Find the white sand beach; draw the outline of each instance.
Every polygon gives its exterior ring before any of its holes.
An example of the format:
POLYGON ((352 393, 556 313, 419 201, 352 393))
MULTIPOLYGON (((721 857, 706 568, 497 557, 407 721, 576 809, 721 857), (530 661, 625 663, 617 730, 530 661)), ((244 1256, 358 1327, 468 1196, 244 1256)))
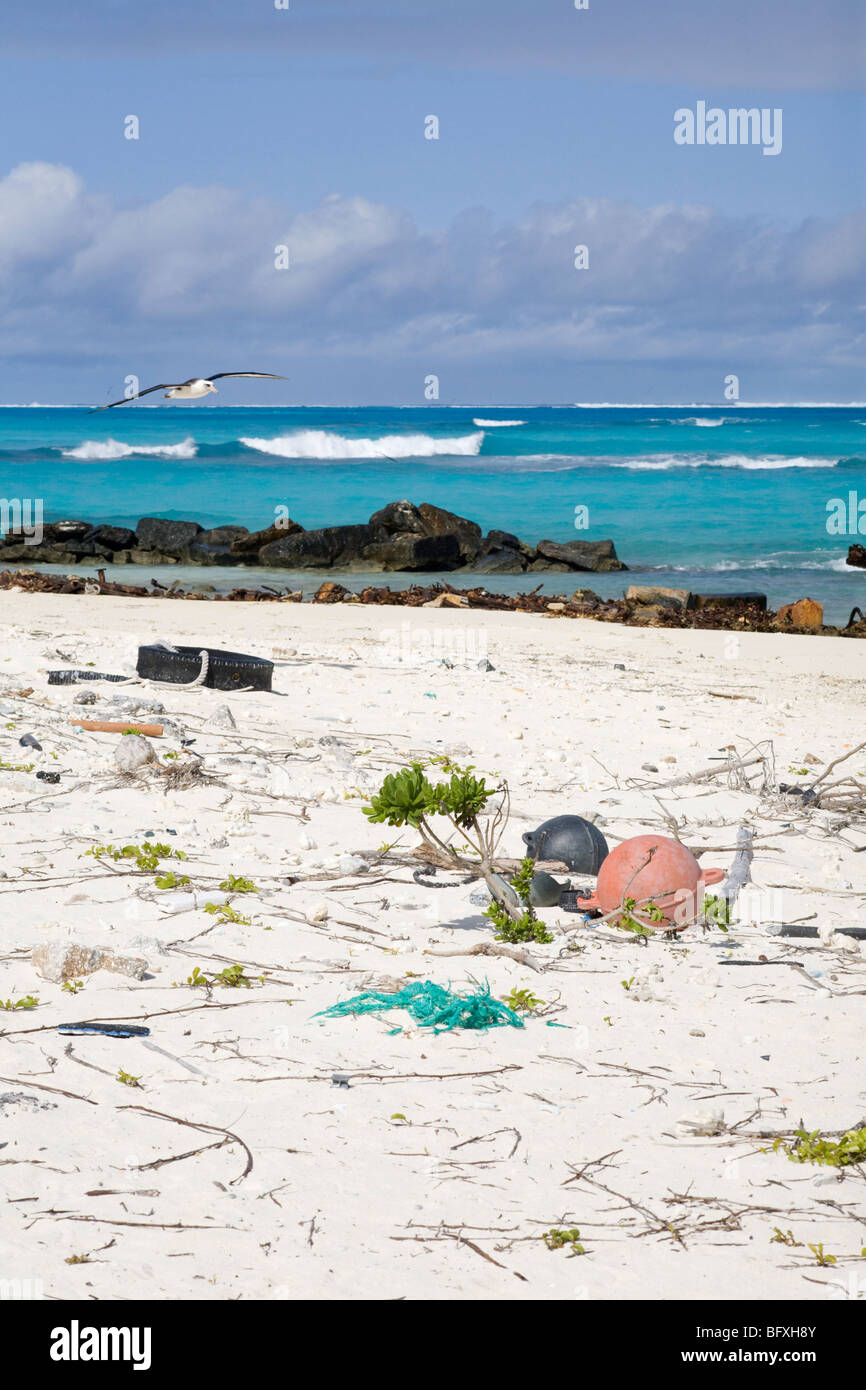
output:
MULTIPOLYGON (((777 791, 777 781, 804 785, 863 739, 866 645, 841 638, 646 629, 497 612, 5 594, 0 595, 0 1003, 38 997, 37 1007, 0 1012, 0 1275, 56 1299, 817 1299, 866 1296, 863 1171, 792 1162, 772 1141, 801 1124, 830 1136, 866 1123, 863 1053, 866 944, 828 931, 865 924, 866 816, 816 809, 777 791), (513 807, 502 852, 519 859, 522 833, 561 812, 596 817, 609 842, 672 827, 706 864, 730 868, 740 825, 755 832, 752 877, 728 932, 691 926, 673 940, 589 926, 559 908, 539 910, 555 941, 527 948, 538 970, 505 957, 459 954, 494 937, 482 907, 483 883, 419 884, 406 857, 418 834, 369 823, 361 808, 386 776, 413 758, 442 754, 509 783, 513 807), (545 1004, 516 1027, 429 1033, 399 1010, 357 1018, 314 1015, 385 978, 530 991, 545 1004), (48 686, 46 671, 69 667, 133 674, 138 644, 158 640, 253 653, 277 661, 273 694, 101 685, 48 686), (176 777, 187 738, 203 764, 185 783, 153 767, 124 780, 113 762, 119 735, 75 730, 69 717, 162 722, 172 726, 152 744, 176 777), (196 894, 155 887, 154 874, 87 850, 148 842, 184 851, 159 868, 188 876, 202 905, 230 875, 252 879, 256 891, 230 894, 237 923, 195 907, 196 894), (143 979, 97 969, 75 993, 39 975, 32 949, 64 941, 147 959, 143 979), (728 786, 725 774, 686 781, 733 751, 767 754, 747 787, 728 786), (60 1035, 56 1025, 86 1019, 140 1021, 150 1039, 60 1035), (241 964, 250 987, 186 985, 195 968, 213 974, 241 964), (774 937, 764 924, 809 919, 826 940, 774 937), (544 1232, 577 1229, 585 1254, 547 1246, 544 1232), (18 744, 30 732, 42 751, 18 744), (92 688, 95 705, 73 703, 92 688)), ((866 749, 835 773, 866 771, 866 749)))

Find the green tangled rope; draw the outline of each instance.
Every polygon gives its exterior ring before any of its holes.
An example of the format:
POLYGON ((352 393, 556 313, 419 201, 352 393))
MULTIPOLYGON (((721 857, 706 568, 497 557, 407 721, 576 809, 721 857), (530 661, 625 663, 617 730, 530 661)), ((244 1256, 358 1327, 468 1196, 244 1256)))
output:
POLYGON ((417 1023, 438 1033, 458 1028, 480 1030, 507 1025, 520 1028, 524 1026, 520 1017, 503 1003, 491 996, 489 985, 470 994, 457 994, 430 981, 411 982, 397 993, 367 992, 355 996, 318 1013, 314 1017, 340 1017, 380 1012, 394 1008, 405 1008, 417 1023))

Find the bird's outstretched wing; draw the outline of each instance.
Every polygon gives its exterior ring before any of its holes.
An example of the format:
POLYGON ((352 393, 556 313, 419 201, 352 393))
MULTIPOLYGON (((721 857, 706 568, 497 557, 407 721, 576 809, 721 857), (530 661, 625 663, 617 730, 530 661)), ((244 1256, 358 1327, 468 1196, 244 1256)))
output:
POLYGON ((222 378, 231 377, 252 377, 257 378, 286 379, 285 377, 274 374, 257 372, 220 372, 212 375, 203 379, 211 381, 222 378))
POLYGON ((131 401, 137 399, 153 392, 176 387, 180 383, 163 383, 146 389, 133 395, 111 403, 105 406, 91 409, 88 413, 95 413, 129 403, 131 401))

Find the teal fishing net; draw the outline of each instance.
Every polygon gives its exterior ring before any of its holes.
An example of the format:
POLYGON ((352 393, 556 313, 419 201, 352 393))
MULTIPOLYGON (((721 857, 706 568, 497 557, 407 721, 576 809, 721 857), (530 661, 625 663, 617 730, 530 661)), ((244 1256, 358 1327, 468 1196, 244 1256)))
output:
POLYGON ((315 1017, 338 1017, 380 1012, 394 1008, 405 1008, 417 1023, 438 1033, 458 1028, 481 1030, 504 1025, 523 1028, 523 1021, 503 1003, 491 996, 489 985, 468 994, 457 994, 430 981, 412 982, 396 993, 364 992, 318 1013, 315 1017))

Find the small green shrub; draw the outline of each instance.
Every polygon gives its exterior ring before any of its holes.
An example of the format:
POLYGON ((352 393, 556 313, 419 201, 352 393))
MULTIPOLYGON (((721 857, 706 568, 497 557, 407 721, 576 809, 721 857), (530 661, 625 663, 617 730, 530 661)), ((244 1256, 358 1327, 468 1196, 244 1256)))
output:
POLYGON ((866 1161, 866 1126, 860 1129, 847 1131, 838 1141, 822 1139, 819 1130, 809 1132, 802 1128, 796 1130, 796 1142, 788 1146, 783 1138, 779 1137, 774 1141, 773 1151, 784 1150, 792 1161, 800 1163, 814 1163, 825 1166, 844 1167, 866 1161))
POLYGON ((584 1246, 579 1241, 580 1232, 578 1228, 566 1229, 558 1229, 554 1228, 542 1234, 542 1238, 549 1250, 556 1250, 570 1245, 569 1256, 581 1255, 586 1253, 584 1246))

